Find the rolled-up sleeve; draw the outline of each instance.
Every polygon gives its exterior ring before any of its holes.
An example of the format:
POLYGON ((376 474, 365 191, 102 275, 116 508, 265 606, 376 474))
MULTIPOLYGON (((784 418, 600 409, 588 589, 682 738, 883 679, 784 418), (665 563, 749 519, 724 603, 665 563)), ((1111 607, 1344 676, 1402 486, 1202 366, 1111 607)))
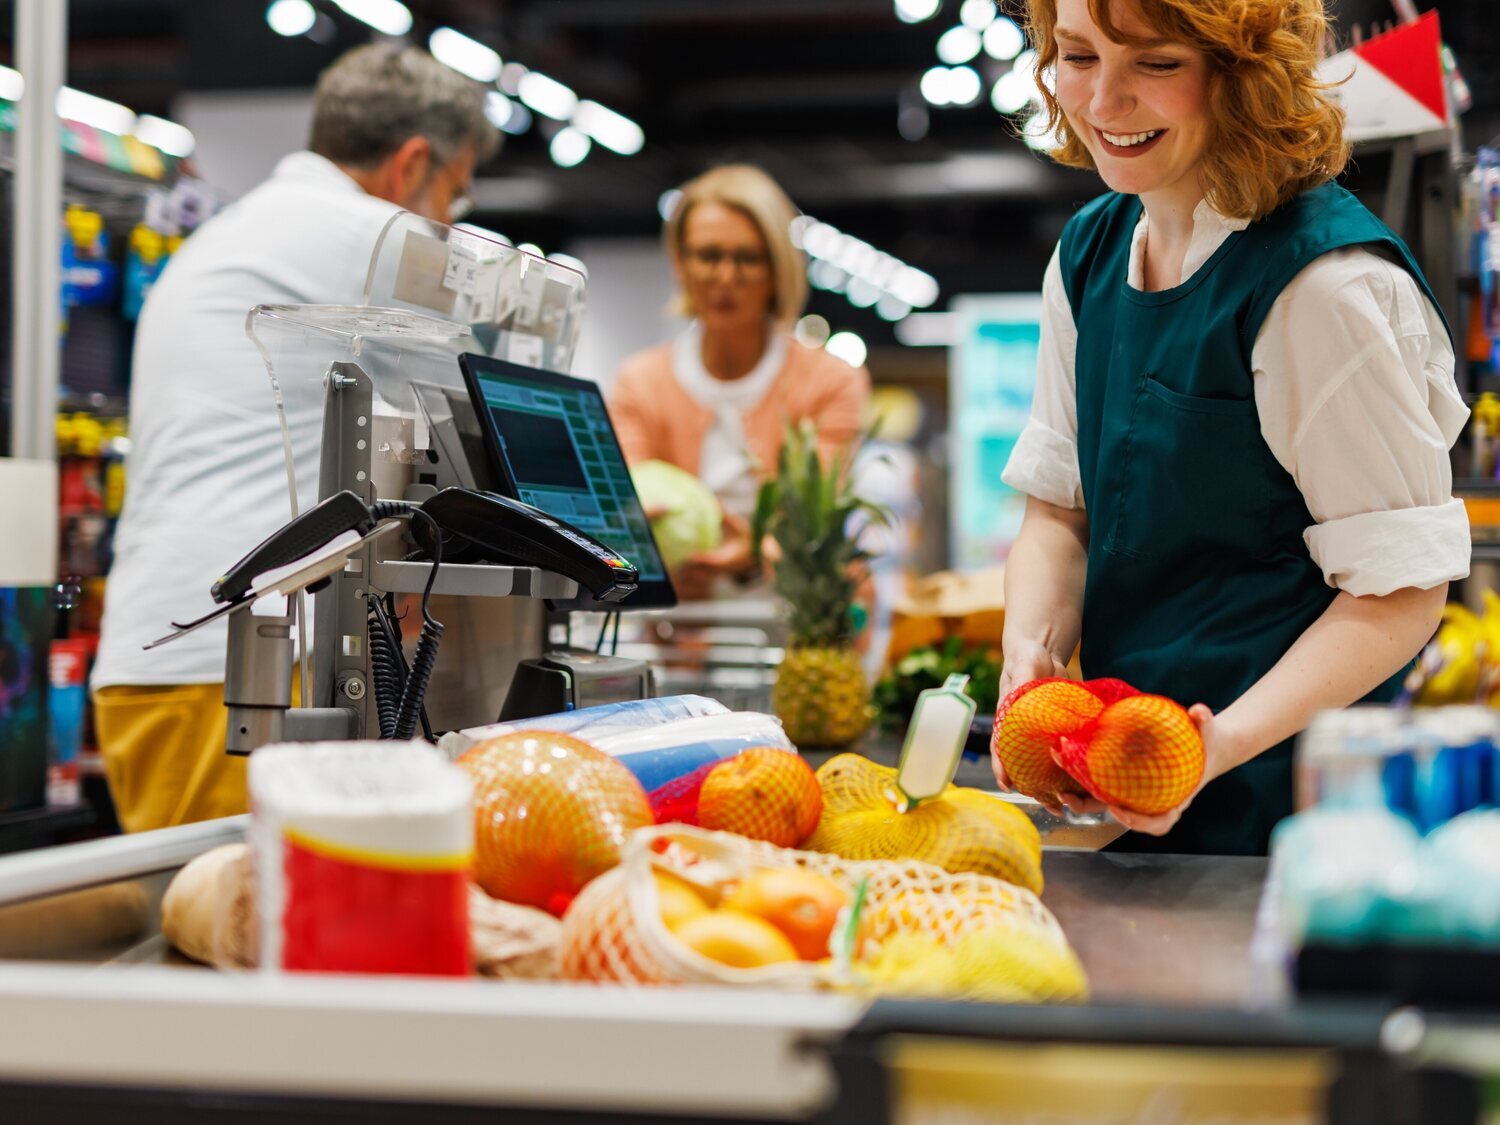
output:
POLYGON ((1320 257, 1288 285, 1267 317, 1255 347, 1256 395, 1264 436, 1280 462, 1293 475, 1315 523, 1304 531, 1305 544, 1328 584, 1355 596, 1384 595, 1405 588, 1429 588, 1467 576, 1472 552, 1465 505, 1453 498, 1449 453, 1469 414, 1454 383, 1454 354, 1441 318, 1407 271, 1363 249, 1349 249, 1320 257))
POLYGON ((1006 485, 1029 496, 1060 507, 1079 510, 1085 508, 1078 457, 1075 361, 1077 338, 1076 327, 1062 281, 1059 256, 1055 250, 1044 277, 1036 379, 1031 416, 1015 444, 1001 477, 1006 485))
POLYGON ((1312 559, 1322 570, 1329 584, 1355 596, 1384 595, 1408 587, 1426 589, 1467 576, 1471 549, 1469 521, 1462 501, 1455 499, 1433 506, 1363 513, 1314 525, 1304 535, 1312 559))

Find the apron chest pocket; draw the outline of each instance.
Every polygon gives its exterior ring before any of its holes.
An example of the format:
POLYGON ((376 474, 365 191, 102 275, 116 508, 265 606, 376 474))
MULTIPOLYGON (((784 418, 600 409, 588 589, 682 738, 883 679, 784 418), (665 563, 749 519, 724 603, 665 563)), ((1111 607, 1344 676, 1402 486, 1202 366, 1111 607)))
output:
POLYGON ((1133 398, 1128 434, 1123 445, 1114 516, 1103 544, 1108 552, 1139 558, 1154 558, 1228 549, 1259 556, 1267 548, 1269 484, 1265 463, 1270 454, 1261 435, 1255 401, 1196 397, 1165 387, 1149 373, 1141 375, 1133 398))

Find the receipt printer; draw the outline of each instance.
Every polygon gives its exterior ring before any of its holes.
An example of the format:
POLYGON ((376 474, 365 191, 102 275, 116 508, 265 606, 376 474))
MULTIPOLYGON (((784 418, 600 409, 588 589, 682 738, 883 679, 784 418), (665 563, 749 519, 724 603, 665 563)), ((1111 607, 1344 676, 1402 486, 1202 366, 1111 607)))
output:
POLYGON ((644 661, 574 649, 555 649, 538 658, 522 661, 517 668, 499 718, 503 722, 606 704, 649 698, 654 694, 650 668, 644 661))

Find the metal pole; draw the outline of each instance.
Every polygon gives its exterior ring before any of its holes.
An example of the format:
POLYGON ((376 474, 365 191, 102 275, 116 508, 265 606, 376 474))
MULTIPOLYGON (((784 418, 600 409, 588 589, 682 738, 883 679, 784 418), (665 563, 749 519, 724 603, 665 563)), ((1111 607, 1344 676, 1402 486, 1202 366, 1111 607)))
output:
POLYGON ((66 75, 67 5, 63 0, 17 0, 15 19, 16 60, 25 81, 14 142, 12 300, 13 347, 12 367, 11 456, 48 461, 55 459, 55 426, 60 360, 60 239, 62 204, 62 148, 55 100, 66 75))

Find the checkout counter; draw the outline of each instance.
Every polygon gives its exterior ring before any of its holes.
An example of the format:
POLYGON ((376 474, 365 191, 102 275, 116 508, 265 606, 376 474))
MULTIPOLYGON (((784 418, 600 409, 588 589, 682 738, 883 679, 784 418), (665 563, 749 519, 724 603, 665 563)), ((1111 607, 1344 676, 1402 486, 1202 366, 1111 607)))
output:
MULTIPOLYGON (((1256 948, 1265 860, 1118 855, 1098 850, 1120 831, 1110 821, 1059 819, 1018 798, 1043 835, 1045 901, 1059 920, 1092 980, 1090 1004, 1056 1008, 861 1000, 839 994, 215 972, 181 959, 160 936, 160 899, 173 874, 196 855, 245 836, 245 817, 0 857, 0 1121, 93 1122, 384 1122, 573 1121, 1046 1122, 1468 1124, 1477 1120, 1479 1087, 1456 1063, 1494 1047, 1483 1027, 1431 1020, 1378 1001, 1301 1003, 1287 992, 1281 966, 1256 948)), ((582 316, 582 279, 467 234, 404 217, 391 229, 372 261, 366 307, 336 310, 258 309, 249 324, 277 390, 296 512, 347 489, 368 503, 450 484, 464 434, 443 409, 461 389, 455 355, 475 351, 565 371, 582 316)), ((573 599, 577 585, 537 567, 443 565, 433 609, 456 623, 443 645, 458 680, 432 686, 433 725, 452 728, 494 719, 517 664, 548 643, 543 602, 573 599)), ((315 602, 316 634, 344 642, 316 646, 301 695, 360 737, 378 720, 363 629, 370 595, 418 595, 431 564, 404 559, 389 535, 346 551, 315 602)), ((714 614, 682 606, 641 656, 669 657, 674 629, 700 628, 715 651, 711 678, 690 685, 744 709, 764 697, 778 641, 773 618, 744 601, 714 614)), ((660 693, 688 690, 692 660, 666 659, 660 693)), ((857 749, 890 765, 900 747, 873 735, 857 749)), ((958 783, 994 787, 987 761, 963 765, 958 783)), ((288 683, 246 705, 272 706, 290 694, 288 683)), ((287 605, 287 639, 309 621, 287 605)))

